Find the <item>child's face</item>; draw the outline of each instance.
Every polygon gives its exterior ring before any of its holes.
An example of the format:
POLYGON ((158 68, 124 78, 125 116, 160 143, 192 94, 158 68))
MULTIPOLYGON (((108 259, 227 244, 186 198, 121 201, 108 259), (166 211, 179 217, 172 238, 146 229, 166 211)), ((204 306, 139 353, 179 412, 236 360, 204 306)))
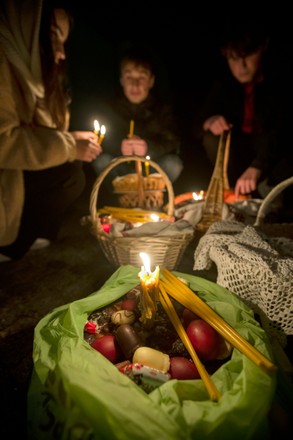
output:
POLYGON ((262 50, 258 50, 260 51, 255 52, 244 57, 239 57, 233 52, 226 55, 227 61, 232 74, 241 84, 248 83, 253 81, 260 68, 262 55, 262 50))
POLYGON ((125 95, 130 102, 135 104, 139 104, 145 100, 148 96, 150 91, 154 84, 154 75, 148 70, 141 66, 136 65, 132 62, 127 62, 129 63, 125 63, 121 70, 120 83, 123 89, 125 95))

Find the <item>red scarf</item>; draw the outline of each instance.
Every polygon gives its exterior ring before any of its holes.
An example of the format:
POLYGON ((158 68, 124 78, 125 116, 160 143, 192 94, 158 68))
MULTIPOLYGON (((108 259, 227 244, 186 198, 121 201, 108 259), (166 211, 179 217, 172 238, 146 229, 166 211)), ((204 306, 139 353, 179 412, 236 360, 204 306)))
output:
POLYGON ((242 131, 249 134, 253 132, 254 124, 253 126, 254 114, 254 88, 256 83, 262 82, 264 78, 263 74, 259 74, 255 80, 251 82, 244 85, 245 96, 244 103, 244 110, 242 126, 242 131))

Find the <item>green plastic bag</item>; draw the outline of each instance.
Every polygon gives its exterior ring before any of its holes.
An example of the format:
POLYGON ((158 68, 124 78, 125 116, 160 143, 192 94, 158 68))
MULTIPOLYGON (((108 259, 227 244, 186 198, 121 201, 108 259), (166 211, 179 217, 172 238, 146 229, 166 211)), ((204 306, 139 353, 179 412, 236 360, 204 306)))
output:
MULTIPOLYGON (((109 279, 100 290, 87 297, 56 309, 42 319, 35 328, 33 357, 34 367, 28 394, 28 431, 30 439, 103 439, 139 440, 222 439, 229 440, 269 438, 267 416, 273 399, 276 386, 276 377, 268 375, 235 348, 230 359, 211 376, 222 396, 218 402, 211 402, 202 380, 170 380, 148 394, 122 373, 102 355, 92 348, 83 338, 84 325, 90 313, 115 301, 139 283, 138 268, 131 266, 121 266, 109 279)), ((272 351, 265 333, 253 316, 253 312, 228 290, 200 277, 174 272, 178 276, 185 279, 193 290, 243 336, 263 354, 272 360, 272 351)))

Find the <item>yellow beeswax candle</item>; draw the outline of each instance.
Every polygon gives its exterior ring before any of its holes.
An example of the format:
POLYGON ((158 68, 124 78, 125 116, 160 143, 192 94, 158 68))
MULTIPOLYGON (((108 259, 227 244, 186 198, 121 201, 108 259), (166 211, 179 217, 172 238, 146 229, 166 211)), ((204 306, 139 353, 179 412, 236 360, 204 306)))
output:
POLYGON ((99 120, 94 120, 94 134, 99 135, 100 129, 100 125, 98 121, 99 120))
POLYGON ((220 394, 214 383, 201 362, 190 341, 182 324, 172 303, 162 283, 159 283, 159 299, 167 314, 178 334, 181 340, 185 346, 189 353, 204 383, 206 387, 212 401, 218 401, 220 398, 220 394))
POLYGON ((143 262, 143 265, 139 273, 140 283, 142 288, 141 303, 140 301, 141 311, 141 317, 140 319, 144 325, 150 324, 153 322, 157 308, 156 302, 158 298, 158 287, 160 270, 158 265, 152 273, 150 267, 150 260, 149 256, 145 253, 142 252, 139 254, 143 262))
POLYGON ((149 160, 150 160, 150 156, 146 156, 147 161, 145 163, 145 174, 147 178, 149 175, 149 169, 150 165, 149 160))
POLYGON ((226 339, 229 343, 240 351, 245 355, 253 362, 260 367, 266 372, 270 374, 274 373, 277 368, 270 360, 263 355, 234 329, 222 318, 202 300, 194 292, 167 269, 165 267, 162 271, 162 277, 161 281, 167 293, 208 323, 226 339))
POLYGON ((134 132, 134 120, 130 120, 129 134, 128 137, 131 138, 133 136, 134 132))
POLYGON ((103 140, 105 136, 106 131, 106 127, 103 125, 102 124, 99 137, 98 141, 101 146, 103 140))

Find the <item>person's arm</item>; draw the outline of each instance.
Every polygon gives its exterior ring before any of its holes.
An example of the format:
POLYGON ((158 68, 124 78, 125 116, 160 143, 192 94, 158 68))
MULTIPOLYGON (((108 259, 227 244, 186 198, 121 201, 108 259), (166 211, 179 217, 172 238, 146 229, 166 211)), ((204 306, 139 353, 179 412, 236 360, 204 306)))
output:
POLYGON ((229 115, 231 112, 231 106, 233 109, 234 105, 231 99, 231 93, 230 89, 224 81, 218 79, 213 82, 210 87, 205 98, 200 106, 200 109, 197 111, 194 119, 193 134, 196 139, 201 139, 205 131, 209 131, 215 135, 220 135, 222 132, 231 128, 231 119, 229 115))
POLYGON ((220 115, 213 115, 205 120, 203 124, 203 128, 205 132, 206 131, 209 130, 212 134, 217 135, 218 135, 222 134, 225 130, 229 130, 231 127, 231 125, 224 116, 220 115))
POLYGON ((234 191, 237 198, 240 194, 249 194, 256 190, 257 188, 257 184, 262 174, 262 170, 254 167, 248 167, 244 172, 237 180, 234 191))
POLYGON ((262 130, 257 136, 256 142, 257 146, 254 157, 249 166, 239 178, 236 183, 235 190, 236 195, 241 194, 248 194, 256 190, 259 181, 264 178, 268 177, 280 159, 286 156, 284 150, 283 133, 287 130, 284 130, 284 123, 287 103, 286 92, 277 88, 279 82, 271 84, 265 82, 259 84, 255 91, 256 113, 257 120, 262 130))
POLYGON ((65 131, 61 131, 54 128, 43 125, 38 125, 34 124, 34 114, 36 106, 32 97, 25 99, 22 97, 26 89, 24 85, 17 83, 11 73, 7 60, 2 51, 0 51, 0 146, 0 163, 2 169, 39 170, 59 165, 63 163, 77 159, 84 160, 89 160, 89 154, 84 150, 88 150, 92 153, 93 148, 99 148, 91 132, 84 132, 83 139, 79 136, 77 137, 65 131), (30 105, 26 103, 30 101, 30 105))

